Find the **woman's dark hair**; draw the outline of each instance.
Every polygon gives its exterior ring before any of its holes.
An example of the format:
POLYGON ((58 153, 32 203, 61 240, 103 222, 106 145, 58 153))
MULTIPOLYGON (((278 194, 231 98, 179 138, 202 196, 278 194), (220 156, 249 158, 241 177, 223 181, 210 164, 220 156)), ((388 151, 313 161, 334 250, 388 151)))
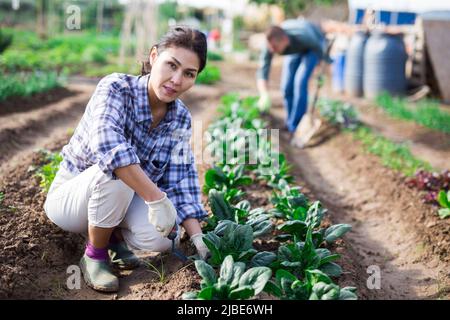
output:
MULTIPOLYGON (((204 68, 206 64, 207 54, 207 42, 205 34, 200 31, 187 26, 175 26, 168 31, 161 39, 160 42, 152 47, 152 50, 155 46, 159 54, 170 47, 181 47, 192 51, 197 54, 200 63, 198 73, 200 73, 204 68)), ((147 59, 142 64, 141 74, 145 75, 151 72, 151 67, 148 56, 147 59)))

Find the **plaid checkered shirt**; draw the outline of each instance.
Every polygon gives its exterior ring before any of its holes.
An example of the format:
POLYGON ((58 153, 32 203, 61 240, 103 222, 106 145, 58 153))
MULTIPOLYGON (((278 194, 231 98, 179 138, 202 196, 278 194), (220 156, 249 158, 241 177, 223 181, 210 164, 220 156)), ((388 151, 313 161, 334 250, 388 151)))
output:
POLYGON ((139 164, 146 174, 162 191, 166 192, 168 197, 173 203, 178 212, 177 223, 179 224, 188 218, 203 219, 207 214, 201 202, 201 196, 199 182, 193 154, 189 142, 191 135, 191 117, 190 113, 182 101, 178 99, 169 104, 167 113, 162 121, 154 128, 150 130, 152 119, 147 90, 149 75, 143 76, 135 76, 115 73, 103 78, 99 83, 87 106, 83 116, 68 144, 62 150, 63 161, 60 165, 74 174, 79 174, 91 166, 97 164, 103 172, 113 178, 117 179, 113 171, 118 168, 134 164, 139 164))

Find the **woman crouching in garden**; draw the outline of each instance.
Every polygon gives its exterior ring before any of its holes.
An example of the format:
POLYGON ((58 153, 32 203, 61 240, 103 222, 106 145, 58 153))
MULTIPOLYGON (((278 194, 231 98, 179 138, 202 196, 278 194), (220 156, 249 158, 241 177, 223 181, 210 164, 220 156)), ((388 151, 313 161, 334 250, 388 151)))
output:
POLYGON ((209 251, 202 240, 202 233, 199 221, 207 215, 201 203, 198 177, 189 141, 191 130, 191 114, 178 97, 194 85, 197 76, 206 65, 207 46, 204 34, 188 27, 178 26, 170 30, 151 50, 149 58, 150 73, 143 70, 143 75, 137 76, 116 73, 105 77, 99 83, 87 106, 84 114, 70 141, 62 150, 63 161, 49 191, 44 207, 49 219, 66 231, 86 234, 88 241, 80 265, 86 283, 96 290, 108 292, 119 291, 119 280, 112 272, 111 264, 126 270, 139 266, 139 260, 130 249, 162 252, 170 249, 171 243, 167 236, 176 224, 183 226, 201 258, 205 258, 209 251))

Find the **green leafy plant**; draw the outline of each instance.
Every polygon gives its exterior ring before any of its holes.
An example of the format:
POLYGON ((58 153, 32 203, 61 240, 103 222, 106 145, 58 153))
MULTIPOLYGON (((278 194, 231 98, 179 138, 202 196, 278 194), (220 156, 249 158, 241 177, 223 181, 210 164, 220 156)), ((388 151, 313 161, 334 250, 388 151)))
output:
POLYGON ((202 278, 201 285, 201 290, 197 292, 188 292, 183 295, 183 299, 218 300, 225 300, 248 299, 257 295, 262 291, 272 275, 272 271, 267 267, 257 267, 251 268, 245 271, 245 264, 241 262, 234 262, 233 256, 229 255, 224 259, 220 269, 220 273, 218 278, 213 267, 201 260, 195 261, 195 265, 198 272, 202 278))
POLYGON ((197 84, 204 84, 208 85, 213 84, 217 82, 221 79, 221 75, 220 70, 217 66, 211 65, 206 65, 206 66, 202 71, 202 72, 198 74, 196 81, 197 84))
POLYGON ((37 169, 36 175, 40 180, 40 187, 47 193, 52 183, 59 168, 60 163, 63 159, 60 153, 56 152, 52 153, 45 150, 43 152, 45 157, 45 161, 49 163, 44 165, 37 169))
POLYGON ((246 200, 241 201, 235 205, 231 205, 229 201, 226 198, 226 192, 213 189, 211 188, 208 199, 213 215, 206 219, 207 225, 204 229, 205 231, 214 230, 220 221, 232 221, 239 224, 245 224, 251 227, 255 237, 260 236, 269 232, 272 230, 273 225, 270 219, 272 215, 267 213, 262 209, 260 208, 251 209, 250 203, 246 200))
POLYGON ((211 265, 217 266, 222 263, 226 256, 232 255, 234 260, 237 261, 248 262, 257 252, 253 247, 253 231, 251 227, 247 225, 241 225, 228 220, 220 221, 214 231, 209 232, 203 237, 203 241, 210 251, 211 255, 208 261, 211 265))
POLYGON ((219 191, 214 189, 210 189, 208 196, 208 201, 210 205, 212 213, 212 216, 206 219, 207 225, 204 229, 206 231, 213 230, 217 225, 220 221, 227 220, 239 222, 239 218, 235 216, 235 211, 233 207, 230 203, 226 198, 226 193, 223 191, 219 191))
POLYGON ((320 99, 318 104, 321 115, 327 119, 331 123, 339 126, 346 129, 354 130, 360 126, 360 122, 356 111, 352 105, 348 103, 343 103, 337 100, 324 99, 320 99))
POLYGON ((266 181, 269 186, 276 189, 279 188, 279 184, 282 179, 288 183, 292 183, 294 179, 293 176, 289 175, 289 171, 292 167, 287 163, 285 155, 280 153, 278 156, 278 163, 274 163, 272 162, 269 164, 260 164, 257 169, 256 172, 259 178, 266 181))
POLYGON ((292 240, 296 242, 299 241, 304 241, 308 228, 313 228, 312 235, 313 242, 317 247, 325 241, 328 245, 334 242, 339 238, 352 229, 349 224, 339 224, 333 225, 327 228, 319 228, 324 215, 327 211, 323 209, 319 201, 315 201, 308 209, 305 215, 302 215, 304 211, 298 212, 298 210, 294 210, 296 219, 289 220, 277 226, 277 229, 284 233, 277 236, 276 239, 282 241, 292 240))
POLYGON ((299 187, 292 187, 288 184, 286 180, 281 179, 278 184, 279 193, 274 192, 272 198, 271 196, 271 201, 274 207, 271 211, 275 217, 282 219, 289 220, 298 220, 305 221, 307 212, 310 206, 310 203, 307 197, 301 192, 299 187))
POLYGON ((250 226, 252 228, 254 237, 259 237, 269 233, 273 230, 273 224, 271 220, 273 215, 267 212, 262 208, 255 208, 248 212, 245 224, 250 226))
POLYGON ((284 300, 357 300, 356 288, 352 287, 339 288, 339 286, 335 285, 327 275, 318 269, 306 270, 304 280, 300 279, 291 273, 282 269, 278 269, 275 276, 275 281, 269 281, 266 285, 264 291, 277 297, 284 300))
POLYGON ((93 45, 89 45, 83 52, 82 57, 82 61, 86 63, 90 63, 105 64, 107 61, 107 56, 104 51, 100 47, 93 45))
POLYGON ((205 174, 205 182, 203 187, 203 191, 206 195, 211 189, 215 189, 220 191, 227 190, 237 189, 239 187, 249 185, 253 182, 250 176, 244 174, 245 165, 240 165, 232 166, 226 165, 221 167, 220 166, 216 166, 211 169, 207 170, 205 174))
POLYGON ((213 232, 208 232, 203 239, 206 245, 209 249, 211 253, 211 257, 208 261, 213 265, 220 265, 225 257, 231 254, 236 261, 248 262, 257 252, 253 247, 253 231, 250 226, 238 224, 227 220, 220 221, 220 222, 213 232))
POLYGON ((91 70, 92 67, 97 67, 102 64, 106 64, 110 59, 118 55, 120 43, 120 39, 112 35, 101 35, 94 33, 85 32, 81 33, 60 35, 52 37, 45 41, 41 40, 36 33, 14 29, 6 29, 7 33, 13 35, 13 41, 9 48, 0 57, 0 68, 2 71, 14 74, 20 71, 30 72, 38 70, 48 72, 53 71, 58 73, 64 70, 69 71, 69 73, 77 73, 91 70))
POLYGON ((380 157, 383 165, 390 168, 403 173, 407 176, 412 176, 421 169, 424 169, 428 171, 432 171, 431 165, 424 161, 416 159, 411 153, 408 147, 404 144, 395 143, 381 136, 374 134, 369 128, 361 127, 355 132, 354 137, 358 140, 360 140, 367 151, 380 157))
POLYGON ((446 193, 445 191, 441 190, 438 195, 438 201, 442 208, 442 209, 439 210, 438 213, 441 219, 447 218, 450 217, 450 191, 449 191, 446 193))
POLYGON ((208 49, 207 55, 207 59, 211 61, 220 61, 224 60, 224 59, 223 55, 218 52, 213 51, 209 50, 208 49))
POLYGON ((54 72, 36 72, 32 73, 0 74, 0 102, 12 96, 29 96, 39 92, 43 92, 61 86, 61 78, 54 72))
POLYGON ((0 208, 3 204, 3 202, 5 198, 5 196, 3 192, 0 192, 0 208))
POLYGON ((208 146, 207 144, 207 149, 211 154, 217 164, 227 165, 231 165, 232 166, 245 163, 245 156, 247 145, 247 131, 242 128, 242 120, 232 120, 228 118, 225 118, 208 127, 207 136, 208 146))
POLYGON ((260 112, 257 106, 258 97, 254 96, 244 97, 246 98, 240 98, 238 93, 230 93, 225 95, 221 99, 221 103, 219 107, 219 111, 223 118, 228 119, 232 121, 238 120, 242 127, 246 129, 261 129, 266 127, 266 123, 260 119, 260 112))
POLYGON ((309 300, 357 300, 356 291, 356 287, 348 287, 340 288, 337 284, 331 283, 320 282, 313 285, 311 296, 310 294, 309 300))
POLYGON ((341 275, 342 271, 341 267, 332 261, 334 261, 340 258, 340 255, 331 253, 327 248, 320 248, 316 249, 312 237, 312 227, 309 227, 307 231, 306 238, 304 242, 289 243, 285 245, 280 246, 278 250, 277 260, 271 265, 275 270, 280 269, 285 269, 298 276, 303 276, 306 270, 314 269, 318 269, 320 270, 329 276, 337 277, 341 275))
POLYGON ((12 34, 7 34, 1 31, 0 29, 0 54, 4 51, 11 45, 12 41, 12 34))
POLYGON ((273 252, 266 251, 262 251, 255 254, 250 261, 249 266, 252 267, 259 267, 261 266, 270 267, 275 263, 277 259, 277 255, 273 252))
POLYGON ((256 105, 257 97, 248 97, 240 99, 238 94, 231 93, 222 97, 219 111, 222 117, 208 127, 206 138, 208 143, 207 149, 218 164, 226 165, 248 164, 255 165, 260 157, 266 153, 268 144, 262 130, 266 126, 266 122, 259 118, 260 114, 256 105))
MULTIPOLYGON (((329 244, 335 241, 352 228, 346 224, 340 224, 325 228, 320 228, 323 217, 326 211, 318 201, 311 203, 301 191, 300 187, 290 185, 294 178, 289 175, 289 166, 284 155, 276 153, 276 162, 252 164, 244 166, 239 161, 247 159, 240 155, 248 149, 248 143, 239 137, 245 134, 245 129, 250 128, 257 131, 264 128, 266 124, 259 119, 260 115, 255 99, 240 99, 238 94, 230 94, 223 97, 219 112, 221 117, 207 128, 208 147, 224 153, 231 152, 233 157, 215 161, 215 166, 209 171, 204 193, 208 192, 210 208, 213 214, 208 220, 207 228, 214 229, 206 234, 203 239, 211 254, 208 261, 210 269, 214 274, 214 268, 224 264, 226 257, 230 256, 245 269, 246 265, 250 267, 267 267, 285 276, 285 288, 281 287, 281 282, 266 282, 265 291, 283 299, 299 298, 306 299, 356 299, 355 289, 350 287, 340 288, 331 281, 330 277, 338 277, 342 272, 341 267, 334 262, 341 256, 319 246, 325 243, 329 244), (237 203, 234 194, 242 185, 236 185, 235 180, 239 179, 239 173, 228 179, 229 170, 245 171, 245 169, 253 171, 259 179, 266 180, 268 185, 277 190, 271 200, 274 205, 274 209, 267 211, 262 208, 251 209, 250 201, 242 200, 237 203), (277 252, 257 252, 253 247, 253 239, 273 229, 272 217, 288 220, 278 226, 279 236, 291 241, 279 247, 277 252)), ((209 285, 203 284, 201 292, 187 293, 184 298, 197 299, 216 299, 230 296, 217 297, 217 288, 213 288, 213 284, 217 279, 217 275, 209 285)), ((258 149, 252 151, 259 155, 272 147, 269 139, 258 137, 258 149)))
MULTIPOLYGON (((360 140, 367 151, 380 157, 383 165, 390 168, 403 173, 407 176, 412 176, 421 169, 432 171, 432 166, 426 162, 416 159, 411 153, 407 145, 395 143, 379 135, 374 134, 371 129, 363 125, 358 122, 356 113, 352 107, 337 100, 328 99, 321 102, 322 114, 328 120, 333 123, 343 124, 343 126, 354 130, 353 135, 355 139, 360 140), (344 124, 346 123, 351 124, 350 126, 344 124)), ((447 126, 450 121, 449 119, 447 126)))
POLYGON ((426 127, 448 133, 450 133, 450 113, 440 109, 437 102, 429 100, 423 100, 415 104, 408 104, 404 98, 396 98, 387 93, 379 95, 376 99, 376 103, 390 115, 397 118, 409 121, 413 121, 426 127))

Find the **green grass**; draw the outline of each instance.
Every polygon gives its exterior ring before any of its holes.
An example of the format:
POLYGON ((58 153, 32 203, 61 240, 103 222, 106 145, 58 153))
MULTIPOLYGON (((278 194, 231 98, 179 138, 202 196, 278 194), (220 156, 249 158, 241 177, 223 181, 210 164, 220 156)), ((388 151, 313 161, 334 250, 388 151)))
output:
POLYGON ((374 133, 368 127, 361 127, 353 133, 354 138, 361 141, 364 147, 367 151, 380 157, 383 165, 408 176, 413 176, 417 170, 422 169, 429 171, 433 170, 430 164, 414 157, 411 153, 408 147, 404 144, 394 143, 388 139, 374 133))
POLYGON ((33 73, 18 73, 8 74, 0 73, 0 101, 3 101, 12 96, 29 96, 36 93, 46 91, 61 86, 61 78, 57 76, 56 72, 37 72, 33 73))
POLYGON ((149 271, 153 273, 157 276, 160 283, 165 283, 167 280, 167 275, 164 266, 162 255, 160 255, 161 269, 160 271, 154 264, 153 265, 150 261, 146 261, 144 262, 147 267, 148 267, 149 271))
POLYGON ((206 66, 202 72, 198 75, 196 82, 198 84, 205 84, 209 85, 213 84, 217 82, 221 79, 221 75, 220 70, 217 66, 211 65, 206 65, 206 66))
POLYGON ((436 102, 429 100, 420 101, 416 104, 408 104, 403 98, 395 98, 387 94, 377 96, 376 103, 390 115, 396 118, 415 122, 426 127, 447 133, 450 133, 450 112, 446 112, 441 110, 436 102))

